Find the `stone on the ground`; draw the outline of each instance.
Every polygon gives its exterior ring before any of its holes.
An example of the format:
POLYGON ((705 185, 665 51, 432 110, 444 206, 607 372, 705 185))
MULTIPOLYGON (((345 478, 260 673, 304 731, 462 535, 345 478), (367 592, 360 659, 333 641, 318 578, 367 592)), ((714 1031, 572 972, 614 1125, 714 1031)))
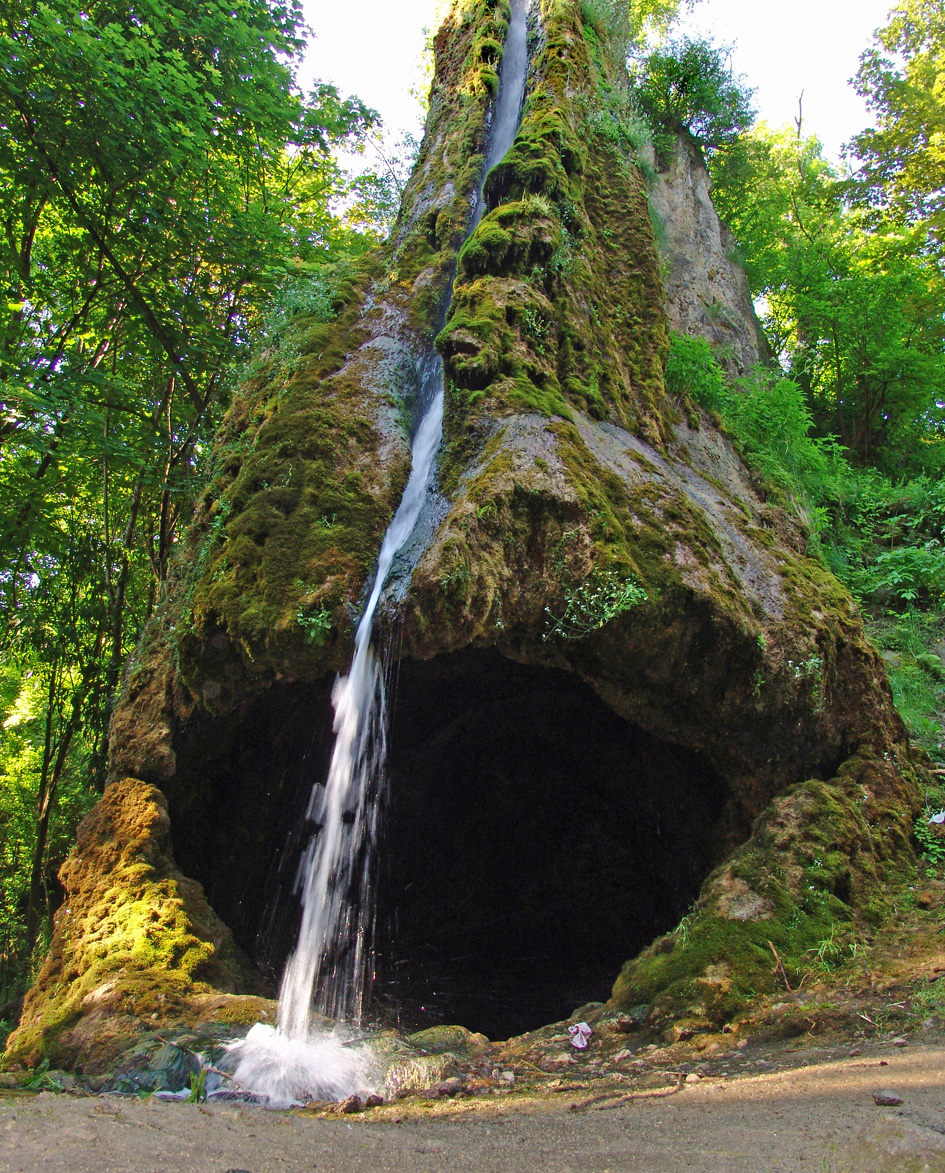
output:
POLYGON ((831 1160, 830 1168, 839 1173, 945 1173, 945 1136, 931 1129, 916 1124, 904 1117, 888 1116, 881 1121, 866 1128, 837 1160, 831 1160))

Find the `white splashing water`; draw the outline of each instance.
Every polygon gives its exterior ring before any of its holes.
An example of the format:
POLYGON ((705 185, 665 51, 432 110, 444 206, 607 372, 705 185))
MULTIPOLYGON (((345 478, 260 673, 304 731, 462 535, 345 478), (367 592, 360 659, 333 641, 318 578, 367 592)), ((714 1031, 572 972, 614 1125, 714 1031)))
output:
POLYGON ((232 1068, 232 1082, 237 1089, 249 1091, 273 1108, 286 1108, 303 1104, 311 1100, 340 1100, 351 1094, 379 1092, 383 1085, 379 1065, 366 1047, 350 1044, 340 1030, 304 1039, 292 1039, 267 1024, 255 1024, 244 1039, 227 1047, 226 1066, 232 1068))
POLYGON ((369 925, 361 914, 368 897, 370 849, 376 838, 379 803, 377 792, 386 771, 386 700, 381 666, 370 642, 376 608, 394 557, 408 539, 419 516, 442 435, 443 396, 441 391, 423 418, 412 448, 412 469, 404 495, 382 543, 373 589, 355 636, 355 651, 349 675, 338 678, 333 692, 335 744, 326 784, 314 787, 307 815, 322 828, 307 857, 301 898, 303 913, 297 946, 286 967, 280 988, 279 1028, 292 1039, 306 1038, 310 1031, 314 991, 318 1011, 330 1017, 358 1022, 362 1009, 364 956, 369 925), (324 975, 325 968, 333 959, 332 973, 324 975))
MULTIPOLYGON (((394 559, 413 533, 432 481, 436 455, 441 442, 444 404, 442 365, 437 357, 435 391, 412 444, 412 468, 403 497, 382 542, 372 591, 356 632, 354 656, 348 675, 337 679, 333 692, 335 742, 327 780, 314 786, 307 813, 318 829, 300 863, 299 884, 303 914, 297 945, 285 968, 280 988, 278 1029, 260 1023, 228 1049, 235 1082, 277 1107, 306 1102, 309 1098, 340 1099, 347 1095, 375 1089, 377 1070, 368 1048, 355 1045, 343 1024, 330 1032, 314 1028, 315 1015, 357 1025, 363 1010, 365 964, 372 911, 370 870, 386 773, 387 721, 384 675, 371 642, 376 610, 394 559)), ((485 165, 486 173, 506 154, 517 132, 527 72, 526 23, 527 0, 512 0, 512 16, 501 70, 500 87, 485 165)), ((481 192, 469 230, 473 232, 485 209, 481 192)))

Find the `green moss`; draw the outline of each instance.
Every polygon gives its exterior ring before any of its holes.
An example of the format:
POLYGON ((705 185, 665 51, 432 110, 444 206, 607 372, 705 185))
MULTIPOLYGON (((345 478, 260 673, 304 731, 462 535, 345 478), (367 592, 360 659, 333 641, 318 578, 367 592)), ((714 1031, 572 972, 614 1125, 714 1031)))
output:
POLYGON ((698 905, 677 929, 626 964, 613 989, 613 1002, 621 1008, 651 1002, 653 1018, 668 1018, 694 1006, 718 1023, 731 1017, 754 996, 784 988, 784 974, 794 988, 811 969, 824 942, 858 935, 867 937, 886 910, 884 896, 906 880, 910 859, 908 821, 916 801, 914 782, 908 770, 900 774, 892 764, 876 763, 866 747, 847 761, 833 781, 807 780, 773 801, 750 840, 706 882, 698 905), (772 944, 785 972, 777 970, 772 944))
POLYGON ((219 989, 233 988, 240 980, 239 966, 233 962, 231 937, 209 908, 198 885, 182 876, 166 853, 169 824, 164 798, 157 789, 135 779, 109 785, 102 800, 80 827, 77 847, 60 872, 68 897, 55 919, 53 946, 26 1001, 21 1025, 9 1040, 6 1058, 33 1066, 45 1057, 65 1064, 74 1061, 83 1041, 68 1039, 66 1032, 82 1015, 98 1011, 115 1022, 109 1041, 120 1048, 153 1016, 165 1022, 186 1013, 191 997, 211 992, 211 982, 219 989))
POLYGON ((437 342, 458 402, 447 416, 448 457, 470 454, 470 443, 456 443, 460 429, 475 434, 480 418, 525 411, 569 418, 572 405, 599 419, 611 419, 661 446, 674 412, 663 389, 663 368, 668 345, 661 281, 643 185, 637 167, 617 137, 600 131, 617 76, 604 51, 592 58, 584 41, 579 4, 561 3, 545 9, 545 49, 536 63, 520 129, 510 150, 486 178, 485 193, 490 210, 462 249, 450 317, 437 342))
MULTIPOLYGON (((359 355, 379 324, 399 315, 418 340, 430 337, 470 214, 470 197, 480 179, 486 116, 495 87, 509 13, 506 0, 480 0, 457 7, 438 34, 429 130, 389 245, 364 259, 359 268, 337 283, 330 322, 301 318, 286 329, 238 393, 220 431, 214 456, 215 474, 204 495, 172 588, 182 613, 176 635, 178 667, 189 690, 208 707, 224 711, 244 689, 287 669, 306 676, 344 667, 349 653, 352 625, 381 540, 407 478, 410 372, 386 374, 379 359, 359 355), (390 403, 405 421, 400 458, 378 458, 384 439, 375 427, 390 403), (322 615, 324 639, 308 641, 303 616, 322 615), (364 312, 371 298, 383 300, 385 311, 364 312), (414 211, 421 191, 424 212, 414 211)), ((473 383, 489 378, 493 326, 488 313, 478 312, 466 324, 481 353, 469 362, 473 383)), ((518 363, 515 373, 524 387, 530 376, 529 363, 518 363)))

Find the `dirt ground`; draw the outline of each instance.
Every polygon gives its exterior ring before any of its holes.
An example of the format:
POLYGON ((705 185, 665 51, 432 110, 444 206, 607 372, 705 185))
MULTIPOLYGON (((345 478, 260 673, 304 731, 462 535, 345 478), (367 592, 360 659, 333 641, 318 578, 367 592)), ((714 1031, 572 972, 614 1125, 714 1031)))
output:
POLYGON ((492 1101, 448 1100, 421 1109, 399 1105, 351 1117, 326 1118, 235 1104, 196 1104, 51 1094, 8 1094, 0 1098, 0 1172, 11 1173, 179 1173, 183 1170, 259 1173, 362 1173, 418 1173, 454 1170, 505 1173, 617 1173, 621 1171, 821 1171, 910 1169, 901 1151, 888 1153, 882 1131, 901 1134, 903 1125, 915 1125, 924 1162, 914 1168, 945 1169, 945 1103, 945 1046, 913 1044, 903 1048, 876 1040, 855 1056, 828 1058, 820 1047, 805 1047, 792 1053, 797 1066, 789 1070, 702 1079, 671 1094, 581 1107, 590 1097, 578 1090, 492 1101), (893 1109, 876 1106, 873 1092, 895 1090, 903 1103, 893 1109))

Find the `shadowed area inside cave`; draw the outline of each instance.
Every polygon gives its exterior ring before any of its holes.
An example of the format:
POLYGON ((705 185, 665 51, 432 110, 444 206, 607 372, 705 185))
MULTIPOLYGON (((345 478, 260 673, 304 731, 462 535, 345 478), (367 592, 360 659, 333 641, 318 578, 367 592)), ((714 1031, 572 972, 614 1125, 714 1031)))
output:
MULTIPOLYGON (((517 664, 492 651, 464 651, 425 662, 406 660, 395 666, 391 692, 389 807, 377 870, 377 931, 372 1016, 413 1028, 454 1021, 498 1039, 563 1018, 586 1001, 605 1000, 622 963, 684 916, 720 851, 718 828, 729 791, 703 757, 657 739, 613 713, 590 688, 568 673, 517 664)), ((296 936, 299 915, 291 889, 307 832, 300 823, 313 780, 324 777, 332 743, 329 685, 277 685, 237 718, 192 723, 179 740, 177 783, 169 792, 177 862, 205 885, 208 896, 241 945, 274 984, 296 936)))
POLYGON ((570 674, 516 664, 493 652, 464 652, 426 662, 403 661, 397 683, 390 739, 390 828, 379 869, 376 997, 400 1007, 411 1023, 458 1022, 498 1039, 562 1019, 586 1001, 606 999, 622 963, 684 916, 715 860, 715 834, 728 790, 704 760, 687 750, 657 740, 613 713, 590 688, 570 674))

